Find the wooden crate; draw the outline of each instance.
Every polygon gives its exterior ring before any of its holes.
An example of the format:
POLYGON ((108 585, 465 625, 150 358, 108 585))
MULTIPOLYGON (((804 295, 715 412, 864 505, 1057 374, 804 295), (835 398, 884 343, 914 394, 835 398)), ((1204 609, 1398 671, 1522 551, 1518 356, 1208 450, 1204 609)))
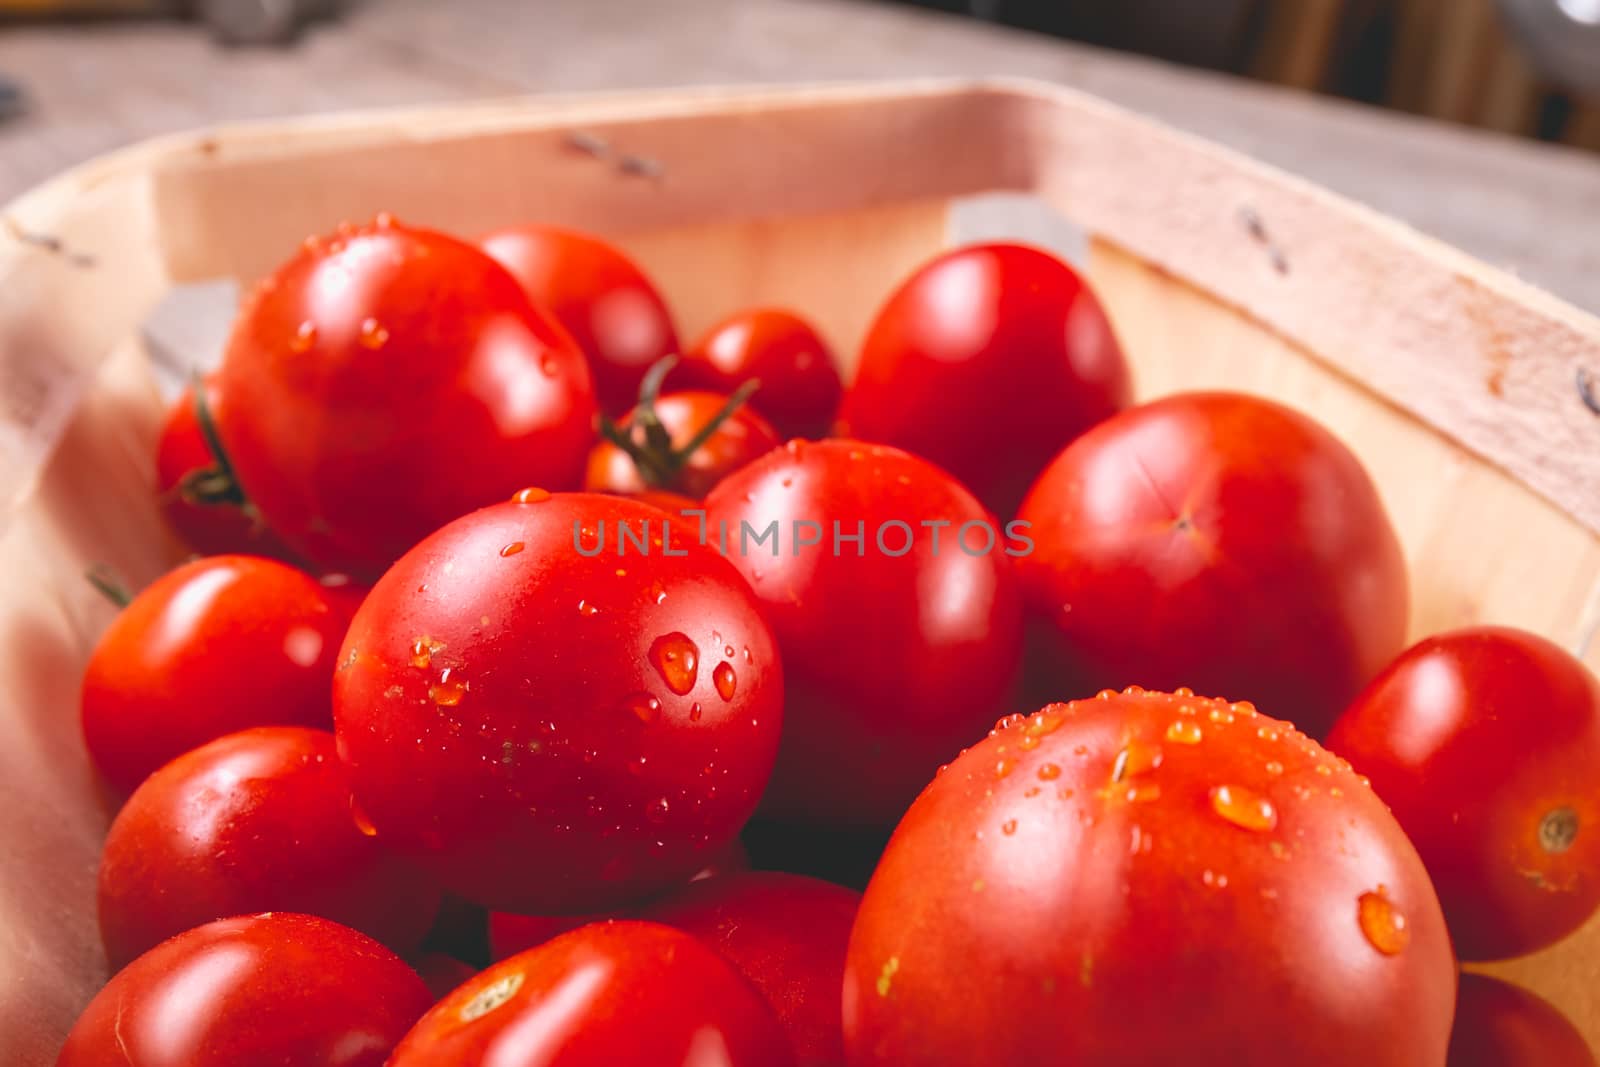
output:
MULTIPOLYGON (((1600 662, 1600 415, 1579 395, 1586 380, 1600 393, 1600 321, 1397 224, 1300 181, 1074 92, 1038 84, 997 81, 539 99, 237 127, 152 141, 80 167, 7 206, 0 223, 0 838, 0 1063, 44 1064, 104 974, 93 917, 93 872, 108 813, 87 765, 77 727, 77 683, 92 641, 111 616, 80 576, 99 561, 142 583, 178 558, 152 501, 151 447, 159 411, 137 327, 162 294, 178 282, 257 278, 287 255, 298 236, 388 209, 404 219, 469 233, 511 220, 548 219, 613 235, 646 263, 692 335, 729 308, 756 301, 791 302, 814 313, 841 353, 851 356, 877 302, 907 270, 947 243, 951 203, 975 193, 1029 192, 1089 232, 1089 269, 1132 358, 1142 397, 1198 386, 1242 388, 1285 400, 1313 414, 1348 440, 1373 472, 1412 562, 1416 633, 1482 620, 1528 626, 1600 662)), ((1600 1047, 1600 921, 1558 947, 1495 969, 1525 982, 1563 1007, 1600 1047)))

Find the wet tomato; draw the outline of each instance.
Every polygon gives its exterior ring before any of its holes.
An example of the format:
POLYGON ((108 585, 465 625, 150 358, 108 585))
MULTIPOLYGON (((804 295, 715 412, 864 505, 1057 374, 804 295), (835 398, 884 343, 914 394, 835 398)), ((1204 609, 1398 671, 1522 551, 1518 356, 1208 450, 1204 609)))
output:
POLYGON ((813 326, 794 312, 775 307, 742 310, 714 325, 685 354, 683 360, 667 380, 674 389, 703 389, 728 395, 751 379, 761 384, 749 403, 785 437, 820 438, 828 433, 840 403, 844 387, 832 351, 813 326))
POLYGON ((644 272, 615 246, 591 235, 530 223, 500 230, 480 238, 479 245, 514 274, 532 301, 558 319, 587 357, 602 410, 616 414, 633 404, 646 371, 661 358, 677 353, 678 342, 670 313, 662 297, 644 272))
POLYGON ((890 826, 941 764, 979 736, 1012 699, 1020 648, 1020 604, 1007 551, 1015 547, 994 519, 955 479, 931 464, 896 449, 840 440, 807 443, 795 440, 727 477, 706 500, 707 538, 727 541, 727 555, 751 583, 780 641, 787 679, 783 744, 762 811, 775 818, 840 826, 890 826))
POLYGON ((87 665, 82 691, 82 726, 90 756, 105 778, 122 794, 129 793, 154 770, 182 753, 225 734, 253 726, 278 724, 329 727, 329 685, 348 618, 316 581, 286 564, 249 556, 217 556, 194 561, 163 576, 135 597, 103 634, 87 665))
POLYGON ((1253 703, 1319 737, 1349 700, 1404 646, 1409 604, 1405 562, 1379 497, 1361 464, 1334 436, 1307 417, 1269 401, 1235 393, 1177 395, 1127 411, 1095 427, 1062 452, 1038 480, 1019 512, 1038 548, 1017 562, 1038 656, 1029 666, 1037 696, 1055 700, 1131 684, 1165 688, 1183 684, 1253 703))
POLYGON ((162 943, 119 972, 88 1006, 69 1034, 56 1067, 278 1067, 289 1064, 329 1067, 381 1067, 397 1042, 433 1002, 425 984, 406 964, 376 941, 331 921, 288 913, 272 913, 214 921, 162 943))
POLYGON ((405 556, 373 587, 351 626, 334 684, 334 712, 341 755, 351 769, 355 797, 384 840, 415 855, 458 894, 491 908, 534 914, 595 911, 625 904, 682 883, 728 846, 757 803, 775 758, 782 717, 782 669, 773 637, 750 590, 734 568, 678 524, 667 534, 661 510, 620 497, 527 491, 512 502, 479 511, 442 529, 405 556))
POLYGON ((916 271, 884 304, 868 331, 855 380, 846 392, 840 412, 841 429, 853 436, 894 445, 930 459, 958 477, 999 517, 1010 518, 1033 479, 1071 439, 1130 403, 1131 385, 1121 349, 1095 295, 1071 267, 1042 250, 1014 244, 983 244, 948 251, 916 271))
POLYGON ((1328 735, 1328 745, 1369 777, 1420 851, 1438 890, 1458 954, 1469 961, 1520 956, 1555 942, 1580 926, 1600 905, 1600 735, 1600 682, 1568 652, 1535 634, 1509 628, 1479 627, 1433 636, 1406 651, 1356 698, 1328 735))
POLYGON ((591 450, 585 487, 591 491, 630 494, 663 490, 696 500, 704 497, 722 478, 782 444, 774 428, 746 404, 730 409, 730 397, 710 392, 684 392, 658 397, 647 407, 637 408, 621 426, 606 430, 606 437, 591 450))
POLYGON ((455 1067, 466 1064, 501 1064, 511 1067, 781 1067, 794 1063, 784 1032, 760 995, 718 953, 687 934, 654 923, 609 922, 589 925, 492 966, 448 996, 420 1020, 395 1051, 389 1067, 455 1067))
MULTIPOLYGON (((219 470, 217 459, 203 431, 196 404, 193 384, 180 393, 165 417, 158 439, 156 461, 158 499, 170 524, 188 546, 200 554, 248 553, 276 558, 288 557, 289 552, 237 495, 237 486, 219 470)), ((214 373, 202 379, 208 412, 214 423, 221 418, 219 394, 214 373)))
POLYGON ((940 774, 907 812, 865 894, 851 937, 844 987, 844 1035, 850 1064, 980 1067, 1039 1063, 1129 1067, 1185 1063, 1335 1067, 1414 1067, 1443 1064, 1455 1000, 1456 970, 1442 914, 1422 862, 1380 799, 1344 764, 1294 729, 1243 704, 1130 690, 1009 718, 940 774))
POLYGON ((326 241, 314 240, 263 283, 245 303, 226 350, 219 375, 222 441, 243 491, 273 530, 304 557, 323 567, 371 579, 413 544, 449 520, 504 497, 531 480, 558 489, 576 487, 592 440, 593 394, 587 366, 570 337, 530 303, 511 273, 472 245, 384 218, 326 241))
POLYGON ((1597 1061, 1580 1032, 1555 1007, 1532 993, 1505 982, 1481 975, 1467 973, 1461 976, 1455 1021, 1446 1067, 1595 1067, 1597 1061))
POLYGON ((764 996, 787 1031, 800 1067, 838 1067, 844 1062, 839 1008, 845 953, 860 894, 851 889, 804 876, 774 872, 752 872, 705 880, 643 910, 640 917, 692 933, 729 960, 764 996))
POLYGON ((439 908, 439 890, 378 844, 352 811, 347 775, 337 759, 332 733, 297 727, 263 727, 232 734, 199 747, 157 770, 131 796, 109 830, 99 870, 99 918, 103 941, 112 967, 119 967, 171 936, 214 919, 271 910, 313 914, 351 926, 404 954, 418 946, 439 908))

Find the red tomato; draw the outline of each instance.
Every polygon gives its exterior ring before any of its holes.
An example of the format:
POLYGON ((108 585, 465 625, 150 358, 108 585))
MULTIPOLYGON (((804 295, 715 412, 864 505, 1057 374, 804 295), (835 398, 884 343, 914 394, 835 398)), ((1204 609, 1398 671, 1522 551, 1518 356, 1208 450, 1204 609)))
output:
POLYGON ((851 436, 889 443, 930 459, 961 479, 993 512, 1010 518, 1036 474, 1073 438, 1130 403, 1131 385, 1121 349, 1095 295, 1072 268, 1042 250, 1011 244, 973 245, 943 254, 914 273, 885 303, 868 331, 854 383, 846 392, 839 419, 851 436))
POLYGON ((102 636, 89 661, 81 690, 83 731, 90 756, 107 780, 123 794, 129 793, 154 770, 183 753, 227 733, 254 726, 279 724, 326 727, 330 724, 329 685, 347 619, 316 581, 286 564, 249 556, 219 556, 193 561, 165 575, 135 597, 102 636))
POLYGON ((1448 1067, 1596 1067, 1596 1060, 1585 1040, 1569 1020, 1543 999, 1513 985, 1485 976, 1468 973, 1461 975, 1454 1029, 1449 1049, 1448 1067))
POLYGON ((633 411, 619 431, 628 445, 627 450, 610 440, 601 440, 590 453, 585 488, 592 491, 628 494, 662 490, 700 500, 724 477, 782 444, 774 428, 745 404, 722 418, 731 398, 710 392, 685 392, 660 397, 649 406, 656 423, 648 422, 644 407, 633 411), (709 430, 709 436, 697 444, 695 440, 709 430))
POLYGON ((479 239, 479 245, 514 274, 532 301, 559 320, 588 358, 601 408, 608 413, 622 412, 633 404, 646 371, 661 358, 678 352, 678 341, 667 305, 644 272, 615 247, 596 237, 535 223, 498 230, 479 239))
POLYGON ((1380 800, 1348 767, 1289 726, 1242 704, 1131 690, 1009 718, 933 780, 903 820, 867 890, 851 936, 844 986, 844 1034, 851 1067, 1058 1064, 1128 1067, 1168 1064, 1418 1067, 1443 1064, 1454 1008, 1456 972, 1444 920, 1422 862, 1380 800))
POLYGON ((1434 878, 1459 957, 1472 961, 1520 956, 1554 943, 1583 924, 1600 902, 1600 683, 1568 652, 1537 635, 1507 628, 1478 627, 1431 637, 1405 652, 1366 688, 1336 722, 1327 743, 1368 775, 1418 849, 1434 878))
MULTIPOLYGON (((637 909, 623 909, 606 912, 574 915, 524 915, 508 912, 493 912, 488 915, 487 930, 490 960, 499 961, 545 943, 562 934, 593 922, 626 917, 637 909)), ((693 876, 691 884, 749 869, 748 857, 738 840, 724 855, 693 876)))
POLYGON ((289 913, 269 913, 216 921, 184 933, 151 950, 117 974, 91 1002, 70 1032, 56 1067, 278 1067, 290 1064, 323 1067, 380 1067, 410 1025, 427 1010, 433 999, 421 979, 394 954, 360 933, 327 920, 289 913))
POLYGON ((338 761, 332 733, 297 727, 263 727, 232 734, 199 747, 157 770, 135 791, 110 827, 99 870, 99 921, 109 961, 118 968, 169 937, 218 918, 270 910, 310 913, 351 926, 404 954, 419 945, 439 908, 439 890, 379 845, 352 809, 347 775, 338 761))
POLYGON ((478 1064, 514 1067, 784 1067, 795 1063, 783 1030, 757 992, 720 956, 691 936, 654 923, 610 922, 588 925, 495 965, 452 993, 420 1020, 395 1051, 388 1067, 459 1067, 478 1064))
POLYGON ((762 384, 749 403, 787 437, 819 438, 827 434, 839 406, 844 387, 830 347, 807 321, 791 311, 773 307, 742 310, 716 324, 694 344, 667 380, 676 388, 705 389, 727 395, 752 378, 762 384))
MULTIPOLYGON (((680 494, 668 491, 647 489, 624 494, 635 500, 649 504, 667 512, 672 519, 678 520, 688 511, 695 511, 700 509, 699 501, 680 494)), ((689 516, 691 532, 698 529, 696 516, 689 516)))
POLYGON ((727 477, 706 500, 708 539, 717 540, 726 523, 729 557, 751 582, 778 637, 786 668, 785 731, 777 769, 762 808, 767 814, 796 821, 869 826, 893 824, 940 763, 977 737, 1011 699, 1019 658, 1020 609, 1004 533, 972 495, 941 469, 898 450, 848 441, 793 442, 727 477), (754 541, 772 525, 777 533, 763 544, 754 541), (862 533, 860 545, 841 539, 862 533))
POLYGON ((478 969, 444 953, 432 952, 424 955, 416 961, 414 968, 427 986, 435 1000, 442 999, 479 973, 478 969))
POLYGON ((558 489, 576 487, 592 440, 593 392, 581 354, 564 331, 531 304, 507 270, 472 246, 435 232, 402 226, 381 216, 376 223, 325 242, 313 241, 272 275, 245 305, 226 350, 219 377, 223 442, 242 488, 272 529, 308 560, 359 578, 372 578, 418 540, 461 514, 505 497, 529 480, 558 489))
MULTIPOLYGON (((201 428, 192 385, 185 388, 168 411, 158 439, 156 460, 158 497, 165 517, 188 546, 202 555, 243 552, 280 558, 288 556, 288 549, 261 523, 259 517, 239 503, 204 503, 207 491, 220 491, 224 484, 238 491, 218 470, 217 460, 201 428)), ((208 409, 214 424, 221 420, 219 391, 214 373, 203 378, 208 409)))
POLYGON ((1407 576, 1401 549, 1373 485, 1357 459, 1332 435, 1304 415, 1265 400, 1234 393, 1177 395, 1133 409, 1094 428, 1061 453, 1041 477, 1019 512, 1038 548, 1017 563, 1041 657, 1029 668, 1051 700, 1129 684, 1166 688, 1185 683, 1255 704, 1320 737, 1341 709, 1404 645, 1408 612, 1407 576))
POLYGON ((844 1063, 839 1007, 845 953, 861 894, 844 887, 802 876, 775 872, 754 872, 701 881, 643 911, 641 917, 694 934, 733 964, 767 999, 787 1032, 800 1067, 838 1067, 844 1063))
POLYGON ((588 494, 518 495, 530 501, 486 508, 441 530, 404 557, 373 588, 351 626, 334 684, 334 709, 341 754, 352 771, 355 796, 384 839, 417 855, 452 891, 491 908, 535 914, 591 911, 619 906, 681 883, 728 846, 757 803, 775 758, 782 717, 782 671, 775 642, 748 587, 731 566, 680 527, 661 545, 663 512, 624 498, 588 494))

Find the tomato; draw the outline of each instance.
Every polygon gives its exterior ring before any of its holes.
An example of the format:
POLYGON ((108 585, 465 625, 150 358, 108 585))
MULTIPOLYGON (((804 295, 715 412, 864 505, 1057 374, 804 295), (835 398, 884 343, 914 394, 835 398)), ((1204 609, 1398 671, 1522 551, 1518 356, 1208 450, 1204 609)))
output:
POLYGON ((678 352, 678 340, 666 303, 645 273, 616 247, 594 236, 543 225, 529 224, 498 230, 479 239, 479 245, 514 274, 532 301, 559 320, 587 357, 600 405, 608 413, 622 412, 633 404, 646 371, 661 358, 678 352))
POLYGON ((902 820, 862 900, 846 962, 843 1025, 850 1066, 1073 1064, 1118 1067, 1189 1063, 1329 1067, 1416 1067, 1443 1064, 1455 999, 1455 965, 1440 908, 1421 861, 1382 801, 1342 762, 1290 727, 1243 704, 1132 689, 1009 718, 936 777, 902 820))
POLYGON ((732 963, 767 999, 787 1032, 801 1067, 838 1067, 844 1063, 839 1008, 845 953, 861 894, 844 887, 802 876, 771 872, 754 872, 704 880, 644 910, 641 917, 696 935, 732 963))
POLYGON ((891 444, 922 456, 952 472, 1001 518, 1011 517, 1033 479, 1070 440, 1129 404, 1132 387, 1121 349, 1095 295, 1071 267, 1042 250, 1005 243, 967 246, 941 255, 915 272, 886 302, 868 330, 854 383, 846 392, 840 412, 842 430, 856 437, 891 444))
POLYGON ((388 1067, 455 1067, 472 1064, 536 1067, 780 1067, 795 1063, 782 1029, 761 996, 714 951, 687 934, 653 923, 611 922, 588 925, 495 965, 455 991, 420 1020, 395 1051, 388 1067))
POLYGON ((1163 688, 1184 685, 1252 702, 1314 735, 1323 734, 1340 710, 1404 645, 1409 605, 1405 562, 1379 497, 1360 463, 1336 438, 1307 417, 1264 399, 1225 393, 1175 395, 1131 410, 1095 427, 1061 453, 1033 487, 1018 516, 1029 523, 1037 550, 1017 561, 1039 657, 1030 667, 1041 698, 1058 699, 1131 684, 1163 688))
POLYGON ((1448 1067, 1595 1067, 1596 1061, 1585 1040, 1569 1020, 1546 1001, 1532 993, 1497 979, 1470 973, 1461 975, 1454 1029, 1449 1050, 1448 1067))
POLYGON ((102 855, 99 876, 99 920, 110 964, 118 968, 167 938, 214 919, 269 910, 311 913, 348 925, 403 953, 418 946, 439 908, 439 891, 427 879, 418 877, 363 829, 359 813, 353 813, 346 773, 338 761, 331 732, 295 727, 262 727, 228 735, 193 750, 154 772, 130 797, 111 826, 102 855))
POLYGON ((478 969, 449 955, 437 951, 422 955, 413 966, 436 1000, 442 999, 477 974, 478 969))
POLYGON ((660 489, 694 499, 702 498, 722 478, 782 444, 775 430, 746 404, 729 411, 730 397, 708 392, 684 392, 660 397, 647 406, 635 410, 624 425, 616 429, 616 440, 604 439, 591 450, 585 487, 591 491, 631 494, 660 489))
POLYGON ((347 618, 315 580, 285 564, 249 556, 217 556, 190 562, 163 576, 135 597, 103 634, 87 665, 82 690, 82 726, 89 754, 101 773, 121 794, 129 793, 154 770, 182 753, 225 734, 252 726, 277 724, 325 727, 330 726, 329 686, 347 618))
MULTIPOLYGON (((593 922, 625 917, 636 912, 636 907, 606 912, 571 915, 524 915, 508 912, 493 912, 488 915, 487 931, 491 960, 498 961, 543 944, 562 934, 593 922)), ((732 848, 689 880, 694 883, 749 869, 748 857, 742 845, 736 840, 732 848)))
POLYGON ((517 501, 482 510, 442 529, 405 556, 375 585, 351 625, 334 683, 334 712, 341 755, 351 769, 355 796, 383 839, 414 854, 454 892, 491 908, 532 914, 594 911, 619 906, 682 883, 729 845, 757 803, 775 758, 782 718, 782 669, 774 639, 750 590, 732 566, 678 525, 664 538, 662 511, 624 498, 589 494, 540 494, 530 490, 517 501))
POLYGON ((676 389, 693 388, 728 394, 752 379, 761 384, 749 403, 787 437, 820 438, 828 433, 844 392, 842 381, 831 349, 811 324, 794 312, 777 308, 756 308, 739 311, 713 326, 689 350, 667 381, 676 389))
POLYGON ((869 827, 893 824, 939 764, 979 736, 1011 699, 1019 658, 1020 604, 1007 552, 1011 545, 994 519, 956 480, 927 462, 895 449, 842 440, 807 443, 795 440, 729 476, 705 500, 707 539, 726 540, 729 558, 752 583, 782 648, 787 680, 783 747, 762 811, 783 820, 869 827))
POLYGON ((1328 744, 1369 776, 1423 856, 1438 890, 1459 957, 1473 961, 1520 956, 1554 943, 1583 924, 1600 904, 1600 682, 1568 652, 1537 635, 1509 628, 1477 627, 1430 637, 1402 654, 1354 700, 1329 733, 1328 744))
POLYGON ((190 930, 152 949, 117 974, 90 1003, 69 1034, 56 1067, 277 1067, 288 1064, 328 1067, 380 1067, 410 1025, 426 1011, 433 1000, 422 980, 394 954, 362 934, 327 920, 289 913, 269 913, 221 920, 190 930))
MULTIPOLYGON (((157 491, 162 510, 172 527, 190 548, 203 555, 243 552, 280 558, 290 555, 288 550, 239 499, 208 503, 210 495, 236 493, 238 488, 219 472, 217 460, 201 426, 192 384, 184 389, 168 411, 159 434, 156 453, 157 491)), ((220 398, 214 373, 202 379, 208 411, 214 423, 220 420, 220 398)))
POLYGON ((318 576, 318 581, 338 608, 347 618, 352 617, 361 604, 370 588, 368 584, 354 580, 347 575, 338 573, 329 573, 318 576))
POLYGON ((413 544, 449 520, 504 497, 531 481, 557 489, 577 487, 592 439, 593 388, 581 354, 563 330, 530 303, 508 271, 473 246, 431 231, 407 227, 381 216, 374 224, 306 245, 248 299, 227 345, 219 376, 222 441, 241 487, 271 528, 306 559, 357 578, 373 578, 413 544))

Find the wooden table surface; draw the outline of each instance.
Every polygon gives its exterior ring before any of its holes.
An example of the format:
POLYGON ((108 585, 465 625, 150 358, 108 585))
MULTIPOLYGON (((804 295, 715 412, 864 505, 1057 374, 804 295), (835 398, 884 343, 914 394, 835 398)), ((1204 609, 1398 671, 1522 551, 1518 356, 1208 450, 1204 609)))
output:
POLYGON ((214 47, 199 27, 158 21, 23 27, 0 30, 0 73, 21 82, 34 104, 27 115, 0 124, 0 202, 76 161, 152 134, 232 119, 539 92, 747 82, 833 81, 932 75, 1020 74, 1072 85, 1255 155, 1384 211, 1600 313, 1600 157, 1424 121, 1105 52, 915 9, 856 0, 368 0, 337 23, 315 27, 293 50, 229 51, 214 47))

